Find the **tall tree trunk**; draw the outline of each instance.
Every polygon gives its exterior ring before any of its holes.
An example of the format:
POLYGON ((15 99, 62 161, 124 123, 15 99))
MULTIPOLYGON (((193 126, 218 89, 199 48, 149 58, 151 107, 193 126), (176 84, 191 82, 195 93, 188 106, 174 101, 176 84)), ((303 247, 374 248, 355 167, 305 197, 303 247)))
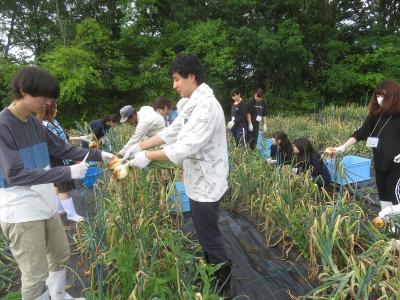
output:
POLYGON ((14 10, 12 16, 11 20, 10 27, 7 37, 7 43, 4 50, 4 54, 7 59, 8 55, 12 42, 13 35, 14 31, 14 29, 16 18, 16 13, 14 10))
POLYGON ((56 0, 56 12, 59 25, 61 35, 62 35, 64 47, 66 47, 66 31, 65 27, 64 27, 62 22, 60 13, 59 8, 59 0, 56 0))

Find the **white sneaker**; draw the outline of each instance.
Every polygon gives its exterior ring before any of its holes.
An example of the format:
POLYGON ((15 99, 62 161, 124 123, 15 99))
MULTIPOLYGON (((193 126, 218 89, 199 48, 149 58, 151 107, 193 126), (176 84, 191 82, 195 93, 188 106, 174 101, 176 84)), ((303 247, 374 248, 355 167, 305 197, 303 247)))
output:
POLYGON ((75 222, 79 222, 84 220, 84 218, 78 214, 77 213, 74 206, 73 200, 70 196, 70 198, 60 201, 64 209, 67 213, 67 219, 75 222))

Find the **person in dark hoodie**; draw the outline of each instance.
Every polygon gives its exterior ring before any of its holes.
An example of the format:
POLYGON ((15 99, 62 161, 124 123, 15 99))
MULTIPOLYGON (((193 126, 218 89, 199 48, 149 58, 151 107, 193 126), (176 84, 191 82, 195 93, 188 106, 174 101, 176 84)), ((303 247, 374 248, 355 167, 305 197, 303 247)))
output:
POLYGON ((50 103, 51 99, 56 99, 59 95, 59 82, 46 71, 35 67, 25 67, 14 78, 12 84, 13 99, 11 104, 0 112, 0 224, 5 237, 10 243, 10 249, 21 271, 21 291, 23 300, 48 300, 50 295, 52 299, 75 299, 65 292, 66 271, 65 265, 70 255, 70 249, 65 231, 54 202, 55 194, 53 183, 83 178, 88 168, 85 158, 97 161, 109 161, 115 158, 112 154, 94 149, 90 150, 71 146, 46 128, 32 114, 44 110, 50 103), (61 159, 82 161, 76 165, 51 167, 49 155, 61 159))
POLYGON ((295 159, 295 165, 294 172, 298 174, 307 172, 309 169, 311 172, 311 176, 314 182, 320 187, 326 187, 330 183, 331 179, 329 171, 318 152, 316 152, 308 138, 302 137, 294 140, 293 143, 293 151, 295 159))

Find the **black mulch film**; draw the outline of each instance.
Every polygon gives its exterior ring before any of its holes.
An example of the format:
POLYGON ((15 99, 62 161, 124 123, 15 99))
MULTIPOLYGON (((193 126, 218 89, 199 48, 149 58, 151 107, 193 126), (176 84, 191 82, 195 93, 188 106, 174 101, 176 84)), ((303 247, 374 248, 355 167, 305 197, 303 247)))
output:
MULTIPOLYGON (((282 259, 282 249, 273 247, 267 247, 264 238, 257 230, 254 224, 246 217, 237 213, 229 213, 225 210, 221 208, 219 223, 220 229, 224 237, 226 249, 232 260, 233 264, 233 277, 231 285, 235 300, 242 300, 246 299, 259 300, 269 299, 276 300, 291 299, 290 294, 294 296, 301 296, 306 294, 313 289, 313 285, 308 281, 307 276, 308 269, 306 264, 298 261, 288 259, 286 260, 282 259)), ((185 213, 182 230, 187 233, 194 233, 194 227, 189 213, 185 213)))

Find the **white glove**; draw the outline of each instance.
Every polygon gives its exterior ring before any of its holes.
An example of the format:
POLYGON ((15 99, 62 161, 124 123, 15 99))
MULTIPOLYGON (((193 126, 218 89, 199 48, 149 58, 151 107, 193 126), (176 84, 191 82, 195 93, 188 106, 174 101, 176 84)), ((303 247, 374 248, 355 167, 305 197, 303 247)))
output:
POLYGON ((393 161, 396 163, 400 163, 400 154, 396 155, 398 156, 395 156, 393 161))
POLYGON ((344 153, 346 149, 345 148, 344 146, 339 146, 334 148, 336 153, 336 154, 340 154, 344 153))
POLYGON ((147 151, 140 151, 142 152, 138 152, 135 156, 134 159, 131 160, 127 163, 132 167, 143 168, 147 167, 150 163, 151 161, 145 156, 145 152, 147 151))
POLYGON ((229 121, 227 124, 227 128, 229 129, 233 129, 232 128, 234 125, 234 121, 229 121))
POLYGON ((252 132, 253 132, 253 125, 251 122, 249 125, 249 131, 252 132))
POLYGON ((268 164, 274 164, 278 161, 277 160, 269 158, 266 160, 268 164))
POLYGON ((115 158, 115 156, 111 153, 107 153, 109 152, 102 151, 101 154, 102 159, 104 162, 108 162, 115 158))
POLYGON ((89 164, 85 162, 81 162, 81 163, 70 166, 71 175, 71 179, 80 179, 84 178, 87 170, 88 170, 89 166, 89 164))
POLYGON ((395 205, 386 207, 379 212, 379 216, 380 218, 384 218, 391 215, 395 215, 400 214, 400 203, 399 205, 395 205))
POLYGON ((89 143, 90 142, 89 137, 89 135, 85 135, 87 136, 80 136, 79 138, 81 141, 89 143))
POLYGON ((128 149, 125 154, 123 158, 125 160, 126 160, 130 158, 135 157, 135 156, 137 153, 142 151, 142 150, 138 144, 137 142, 136 144, 135 144, 129 148, 128 149))
POLYGON ((267 125, 265 124, 263 124, 263 130, 266 134, 267 130, 267 125))
POLYGON ((292 168, 292 173, 296 175, 298 174, 298 168, 292 168))

